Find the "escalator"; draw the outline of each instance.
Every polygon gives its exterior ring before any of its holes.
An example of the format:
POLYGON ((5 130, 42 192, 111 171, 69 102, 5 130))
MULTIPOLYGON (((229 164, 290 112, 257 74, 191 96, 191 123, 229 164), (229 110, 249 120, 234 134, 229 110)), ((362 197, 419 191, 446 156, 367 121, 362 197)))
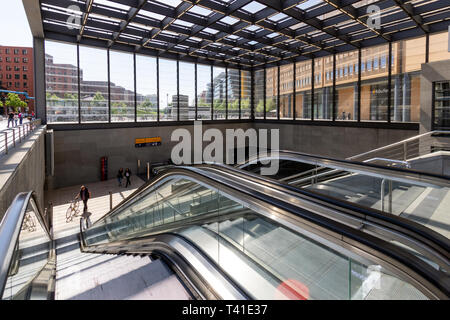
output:
MULTIPOLYGON (((265 161, 272 159, 279 159, 280 171, 275 175, 269 177, 295 187, 302 190, 353 203, 365 208, 374 209, 395 216, 407 219, 423 225, 441 234, 446 238, 450 238, 450 216, 448 212, 450 201, 450 177, 395 167, 389 167, 368 163, 361 163, 345 160, 340 160, 289 151, 280 151, 277 157, 273 158, 268 154, 260 156, 260 160, 265 161)), ((241 169, 258 174, 265 165, 253 158, 238 167, 241 169)))
MULTIPOLYGON (((395 239, 394 243, 377 236, 381 226, 366 222, 364 230, 357 226, 362 223, 347 213, 351 208, 339 206, 338 202, 299 195, 283 185, 224 166, 201 165, 192 167, 170 167, 159 173, 155 179, 140 188, 103 217, 91 225, 85 220, 80 220, 80 255, 146 258, 159 261, 172 271, 191 299, 447 299, 449 295, 448 258, 445 245, 411 229, 397 229, 385 224, 382 229, 385 235, 395 239)), ((2 256, 7 275, 14 266, 12 255, 2 256)), ((4 283, 11 283, 10 276, 4 276, 4 281, 0 283, 9 293, 6 298, 15 296, 4 283)), ((11 243, 17 243, 17 236, 10 235, 11 243)), ((22 221, 19 217, 16 221, 19 229, 22 221)), ((12 216, 15 211, 11 209, 6 216, 12 216)), ((0 237, 3 237, 3 222, 0 237)))

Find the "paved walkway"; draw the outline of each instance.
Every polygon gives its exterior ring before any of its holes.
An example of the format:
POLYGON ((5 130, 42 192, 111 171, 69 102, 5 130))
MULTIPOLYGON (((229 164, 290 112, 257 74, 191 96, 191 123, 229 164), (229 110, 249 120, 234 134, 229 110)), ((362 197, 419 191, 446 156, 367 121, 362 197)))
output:
MULTIPOLYGON (((7 129, 7 125, 8 123, 7 118, 3 117, 4 120, 0 121, 0 131, 5 130, 3 129, 7 129)), ((28 123, 29 121, 28 119, 24 119, 22 123, 22 124, 24 123, 28 123)), ((19 126, 19 122, 18 120, 18 124, 19 126)))
MULTIPOLYGON (((145 182, 134 174, 131 178, 132 185, 127 188, 123 187, 119 187, 116 179, 112 179, 105 181, 85 184, 91 193, 91 198, 88 202, 88 212, 91 213, 90 218, 92 224, 107 213, 110 209, 109 191, 113 192, 113 207, 120 203, 124 199, 128 196, 145 182)), ((66 222, 66 212, 70 205, 71 200, 79 193, 80 185, 67 187, 61 188, 45 192, 45 204, 47 205, 50 200, 53 204, 53 226, 55 239, 75 232, 79 232, 79 226, 80 220, 79 216, 75 217, 72 221, 66 222)), ((81 215, 83 211, 83 204, 81 200, 79 203, 79 214, 81 215)))

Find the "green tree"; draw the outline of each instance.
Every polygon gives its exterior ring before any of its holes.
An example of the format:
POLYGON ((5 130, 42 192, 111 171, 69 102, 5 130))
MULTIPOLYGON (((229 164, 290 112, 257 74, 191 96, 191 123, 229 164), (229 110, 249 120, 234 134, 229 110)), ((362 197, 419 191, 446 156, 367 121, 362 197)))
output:
POLYGON ((27 107, 27 103, 21 100, 18 94, 12 93, 8 93, 7 98, 5 102, 5 106, 9 108, 14 110, 14 112, 18 112, 18 108, 25 108, 27 107))

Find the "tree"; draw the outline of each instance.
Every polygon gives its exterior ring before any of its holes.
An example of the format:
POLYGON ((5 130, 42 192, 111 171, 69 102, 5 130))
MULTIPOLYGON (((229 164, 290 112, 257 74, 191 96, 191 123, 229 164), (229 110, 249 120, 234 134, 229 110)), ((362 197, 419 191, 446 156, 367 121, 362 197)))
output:
POLYGON ((8 93, 7 98, 5 104, 5 106, 9 108, 14 110, 14 112, 17 112, 18 108, 25 108, 27 107, 27 103, 21 100, 18 94, 12 93, 8 93))

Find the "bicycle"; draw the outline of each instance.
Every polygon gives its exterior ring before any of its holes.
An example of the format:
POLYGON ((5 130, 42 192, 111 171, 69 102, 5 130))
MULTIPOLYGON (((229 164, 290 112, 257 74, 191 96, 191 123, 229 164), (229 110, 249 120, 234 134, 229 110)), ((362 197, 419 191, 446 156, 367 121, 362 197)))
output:
POLYGON ((80 212, 79 211, 79 202, 76 198, 72 200, 70 205, 66 212, 66 223, 67 223, 72 221, 74 217, 78 216, 80 212))

